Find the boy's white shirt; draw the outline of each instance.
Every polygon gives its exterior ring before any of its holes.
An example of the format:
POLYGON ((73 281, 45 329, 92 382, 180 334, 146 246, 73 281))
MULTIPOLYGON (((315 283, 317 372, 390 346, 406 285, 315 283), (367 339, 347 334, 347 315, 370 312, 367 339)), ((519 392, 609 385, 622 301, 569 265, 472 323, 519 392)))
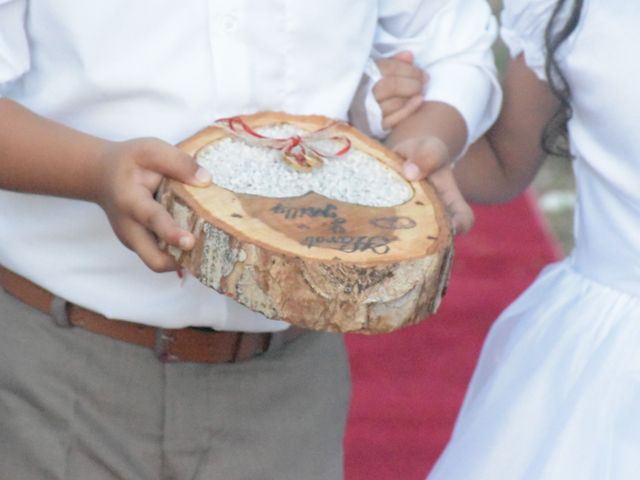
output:
MULTIPOLYGON (((426 98, 450 103, 463 114, 472 140, 485 131, 497 115, 501 98, 490 49, 496 34, 495 24, 485 0, 305 0, 233 0, 156 1, 0 0, 0 92, 42 115, 82 131, 116 141, 151 135, 175 144, 218 118, 264 110, 277 110, 347 119, 351 101, 373 52, 386 56, 407 48, 414 52, 417 63, 431 73, 426 98)), ((0 263, 69 301, 114 318, 170 328, 208 326, 222 330, 273 331, 287 328, 287 323, 266 318, 205 287, 189 276, 184 283, 173 273, 157 274, 147 269, 137 256, 119 243, 99 206, 80 201, 0 191, 0 263)), ((367 118, 372 126, 382 118, 371 92, 370 81, 367 118)))

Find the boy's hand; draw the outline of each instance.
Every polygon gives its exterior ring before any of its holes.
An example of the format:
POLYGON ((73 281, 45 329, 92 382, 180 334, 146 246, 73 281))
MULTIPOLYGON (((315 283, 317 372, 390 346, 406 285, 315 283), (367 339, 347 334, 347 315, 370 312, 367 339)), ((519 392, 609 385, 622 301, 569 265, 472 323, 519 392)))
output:
POLYGON ((383 114, 383 128, 390 129, 415 112, 423 104, 423 91, 428 78, 427 73, 414 65, 412 52, 404 51, 389 58, 378 60, 376 63, 383 76, 373 88, 373 92, 383 114))
POLYGON ((193 248, 195 239, 192 234, 179 228, 168 212, 154 199, 154 195, 164 175, 194 186, 207 186, 211 181, 211 176, 207 171, 198 166, 194 159, 177 148, 157 139, 136 139, 131 141, 108 143, 102 158, 103 171, 102 188, 98 195, 98 202, 105 211, 115 233, 123 244, 138 254, 147 266, 157 272, 176 270, 178 266, 174 259, 158 247, 159 240, 184 250, 193 248))

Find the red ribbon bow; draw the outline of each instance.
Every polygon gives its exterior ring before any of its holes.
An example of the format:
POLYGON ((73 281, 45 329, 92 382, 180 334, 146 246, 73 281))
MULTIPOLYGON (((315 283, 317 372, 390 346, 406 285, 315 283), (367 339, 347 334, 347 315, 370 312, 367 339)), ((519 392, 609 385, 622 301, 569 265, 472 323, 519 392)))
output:
POLYGON ((234 137, 254 146, 276 149, 282 151, 284 160, 297 170, 307 172, 314 168, 322 166, 325 159, 341 157, 351 149, 351 141, 346 135, 336 135, 331 131, 339 122, 334 122, 316 131, 284 138, 268 137, 258 133, 254 130, 239 116, 219 120, 216 124, 234 137), (330 151, 320 148, 312 143, 320 140, 332 140, 338 143, 342 148, 335 152, 330 151))

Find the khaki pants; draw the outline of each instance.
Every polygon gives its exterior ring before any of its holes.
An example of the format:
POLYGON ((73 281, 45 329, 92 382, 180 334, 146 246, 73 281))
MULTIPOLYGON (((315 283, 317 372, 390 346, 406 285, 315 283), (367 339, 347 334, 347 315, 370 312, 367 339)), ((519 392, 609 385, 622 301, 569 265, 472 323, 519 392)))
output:
POLYGON ((243 363, 214 365, 159 362, 149 350, 102 337, 76 328, 57 328, 49 318, 0 291, 0 480, 163 480, 167 479, 210 480, 330 480, 343 478, 342 446, 349 396, 349 375, 342 337, 336 334, 308 333, 282 348, 243 363))

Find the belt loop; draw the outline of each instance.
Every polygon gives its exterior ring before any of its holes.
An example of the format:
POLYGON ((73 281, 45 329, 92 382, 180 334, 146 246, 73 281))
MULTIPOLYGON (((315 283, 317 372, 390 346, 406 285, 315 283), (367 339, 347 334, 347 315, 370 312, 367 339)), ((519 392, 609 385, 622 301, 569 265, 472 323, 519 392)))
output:
POLYGON ((173 336, 168 332, 164 329, 160 328, 156 328, 155 337, 154 352, 156 356, 160 361, 164 363, 168 363, 178 361, 178 358, 170 352, 171 345, 175 340, 173 336))
POLYGON ((285 336, 284 331, 277 331, 270 334, 269 342, 267 347, 266 352, 272 352, 282 348, 285 343, 285 336))
POLYGON ((69 317, 69 305, 66 300, 56 296, 54 296, 50 306, 50 310, 49 313, 55 325, 62 328, 71 328, 74 326, 69 317))
POLYGON ((234 344, 233 349, 232 357, 229 363, 234 363, 238 361, 241 350, 242 345, 244 338, 244 333, 242 332, 237 332, 236 335, 236 339, 234 344))

